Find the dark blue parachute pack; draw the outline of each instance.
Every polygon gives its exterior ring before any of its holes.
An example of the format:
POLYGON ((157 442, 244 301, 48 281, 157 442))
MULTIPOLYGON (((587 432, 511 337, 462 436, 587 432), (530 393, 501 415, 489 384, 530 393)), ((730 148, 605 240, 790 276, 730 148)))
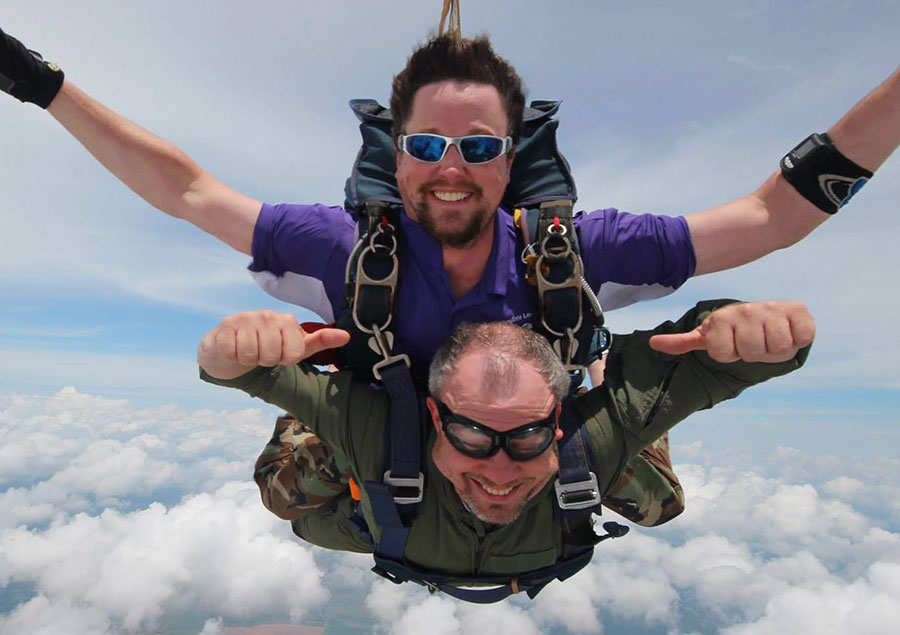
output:
MULTIPOLYGON (((345 281, 346 307, 335 324, 351 333, 351 343, 339 350, 339 365, 381 382, 392 400, 383 480, 364 482, 382 538, 375 543, 360 512, 350 521, 372 544, 376 565, 372 570, 395 583, 412 581, 470 602, 490 603, 523 591, 532 598, 551 580, 568 578, 589 563, 597 542, 626 534, 628 529, 614 522, 604 523, 605 536, 594 533, 591 513, 600 514, 601 498, 586 433, 568 400, 564 401, 560 422, 564 438, 558 443, 560 472, 555 484, 558 512, 566 530, 566 547, 562 558, 552 566, 515 577, 461 578, 419 569, 404 558, 406 540, 424 491, 423 454, 429 419, 422 399, 410 372, 408 356, 393 354, 392 311, 399 286, 399 237, 402 202, 395 179, 396 151, 390 111, 371 99, 351 100, 350 106, 358 120, 363 142, 345 186, 345 208, 357 217, 358 239, 348 259, 345 281)), ((537 287, 538 309, 534 328, 549 340, 571 374, 573 390, 581 383, 586 361, 608 348, 610 339, 599 303, 584 279, 576 232, 572 220, 576 189, 568 164, 556 146, 558 101, 534 101, 524 110, 523 129, 501 207, 515 214, 523 239, 522 256, 527 265, 528 280, 537 287)))
MULTIPOLYGON (((533 101, 524 111, 522 136, 516 146, 517 157, 512 167, 509 184, 501 202, 503 208, 510 211, 516 208, 533 207, 545 202, 567 200, 573 205, 577 198, 577 190, 567 161, 557 148, 556 133, 559 123, 554 117, 560 106, 559 101, 533 101)), ((345 185, 345 209, 353 211, 360 210, 368 201, 379 201, 402 204, 394 175, 396 167, 396 141, 392 136, 393 119, 390 111, 372 99, 355 99, 348 104, 360 122, 359 127, 363 142, 354 164, 352 172, 345 185)))
MULTIPOLYGON (((609 335, 597 297, 584 279, 576 232, 572 223, 573 208, 577 193, 568 163, 556 146, 556 133, 559 122, 555 117, 561 103, 556 101, 533 101, 524 111, 522 133, 501 207, 509 212, 515 212, 524 247, 522 256, 528 265, 528 280, 537 287, 538 303, 534 328, 547 337, 572 375, 574 387, 581 383, 585 364, 609 346, 609 335)), ((394 300, 400 281, 398 275, 399 225, 402 203, 394 175, 396 167, 396 144, 391 132, 393 121, 390 111, 371 99, 352 100, 349 105, 358 119, 363 142, 345 185, 345 208, 357 217, 358 241, 348 260, 345 291, 347 308, 335 324, 351 333, 351 343, 338 354, 342 366, 367 377, 381 361, 389 358, 393 339, 390 329, 394 300)))

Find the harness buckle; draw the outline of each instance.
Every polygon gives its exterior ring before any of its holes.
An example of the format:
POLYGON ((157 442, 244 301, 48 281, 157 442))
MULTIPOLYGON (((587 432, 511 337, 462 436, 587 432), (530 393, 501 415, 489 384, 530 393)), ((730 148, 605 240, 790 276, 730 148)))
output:
POLYGON ((383 332, 377 325, 373 325, 371 331, 373 336, 370 340, 370 346, 374 341, 379 353, 384 358, 372 366, 372 375, 378 380, 382 380, 381 369, 386 367, 396 362, 403 362, 407 367, 411 367, 409 358, 406 354, 394 355, 391 354, 391 349, 393 345, 393 335, 389 332, 383 332))
POLYGON ((557 500, 559 507, 564 510, 577 510, 595 507, 601 503, 601 499, 596 474, 593 472, 589 472, 590 476, 588 480, 562 484, 558 477, 554 484, 557 500))
MULTIPOLYGON (((560 338, 566 334, 554 328, 549 324, 545 314, 546 294, 550 292, 557 292, 571 290, 578 310, 572 312, 578 315, 574 323, 567 326, 573 331, 577 331, 582 325, 582 287, 583 265, 579 256, 571 249, 571 245, 562 232, 556 236, 562 236, 566 246, 564 252, 558 255, 549 253, 543 244, 535 266, 535 275, 539 297, 541 301, 541 325, 550 333, 560 338), (559 282, 552 282, 545 274, 545 262, 549 271, 550 266, 563 266, 566 260, 571 261, 571 268, 566 279, 559 282)), ((552 238, 548 237, 545 242, 552 238)))
POLYGON ((392 477, 390 468, 384 472, 383 483, 398 490, 398 494, 393 496, 393 501, 397 504, 412 504, 421 502, 423 497, 424 483, 424 474, 420 471, 417 477, 413 478, 392 477), (399 490, 408 490, 412 489, 416 492, 403 492, 407 495, 400 495, 399 490))

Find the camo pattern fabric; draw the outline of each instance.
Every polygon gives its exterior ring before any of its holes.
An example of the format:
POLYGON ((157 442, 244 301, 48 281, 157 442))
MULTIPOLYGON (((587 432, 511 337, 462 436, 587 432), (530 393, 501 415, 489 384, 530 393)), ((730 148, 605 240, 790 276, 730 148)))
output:
POLYGON ((287 520, 295 520, 327 501, 347 490, 350 476, 349 464, 345 458, 319 439, 303 424, 290 415, 286 414, 278 417, 273 435, 255 463, 254 478, 259 488, 264 506, 280 518, 287 520))
MULTIPOLYGON (((292 416, 286 414, 277 419, 273 436, 256 462, 254 478, 260 490, 263 503, 271 512, 286 520, 295 520, 346 490, 350 476, 348 462, 292 416)), ((672 471, 667 433, 627 463, 622 475, 603 500, 604 506, 634 523, 649 527, 660 525, 678 516, 684 509, 684 494, 677 477, 672 471)))
POLYGON ((603 505, 634 523, 648 527, 656 526, 666 523, 682 513, 685 507, 684 493, 679 481, 672 468, 669 451, 668 432, 627 463, 622 474, 603 500, 603 505))

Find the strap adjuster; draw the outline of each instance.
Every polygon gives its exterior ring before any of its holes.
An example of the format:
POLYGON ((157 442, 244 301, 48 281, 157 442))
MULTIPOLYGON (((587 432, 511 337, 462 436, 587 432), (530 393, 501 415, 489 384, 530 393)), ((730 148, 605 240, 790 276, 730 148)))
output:
POLYGON ((413 478, 392 477, 390 468, 384 473, 383 480, 384 484, 397 490, 397 495, 393 495, 393 501, 397 504, 412 504, 421 502, 423 498, 424 482, 424 474, 420 471, 417 477, 413 478), (404 495, 399 494, 401 490, 407 490, 402 492, 404 495), (416 491, 413 492, 407 491, 411 489, 416 491))
POLYGON ((601 503, 601 498, 595 472, 589 472, 590 476, 588 480, 562 484, 558 477, 554 484, 557 499, 559 507, 564 510, 577 510, 595 507, 601 503))
POLYGON ((397 362, 402 362, 409 369, 410 363, 409 357, 405 354, 395 355, 391 355, 391 351, 393 344, 393 335, 389 332, 383 332, 378 326, 373 324, 371 332, 373 336, 370 340, 370 347, 374 343, 374 348, 384 358, 372 366, 372 373, 375 378, 380 381, 382 380, 381 370, 397 362))

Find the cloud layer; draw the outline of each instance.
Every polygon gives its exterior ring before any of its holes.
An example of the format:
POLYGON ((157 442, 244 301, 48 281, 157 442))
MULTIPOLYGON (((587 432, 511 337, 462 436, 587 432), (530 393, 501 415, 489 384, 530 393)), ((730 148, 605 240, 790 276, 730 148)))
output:
POLYGON ((889 633, 900 617, 899 460, 810 455, 795 448, 782 448, 768 457, 710 455, 698 441, 672 452, 692 460, 676 466, 688 496, 688 509, 679 519, 657 530, 634 529, 627 537, 600 545, 591 565, 569 581, 549 585, 533 603, 519 597, 497 606, 480 607, 429 594, 415 585, 396 586, 371 574, 369 557, 316 550, 294 539, 287 524, 264 511, 249 477, 253 459, 270 434, 271 416, 255 410, 186 413, 172 406, 149 410, 135 409, 129 404, 67 389, 55 395, 0 394, 0 483, 0 597, 20 598, 0 619, 0 633, 117 633, 192 628, 207 635, 224 632, 229 625, 287 622, 314 624, 352 619, 339 607, 352 605, 356 627, 400 634, 408 633, 675 632, 777 633, 795 631, 803 625, 818 633, 889 633))

